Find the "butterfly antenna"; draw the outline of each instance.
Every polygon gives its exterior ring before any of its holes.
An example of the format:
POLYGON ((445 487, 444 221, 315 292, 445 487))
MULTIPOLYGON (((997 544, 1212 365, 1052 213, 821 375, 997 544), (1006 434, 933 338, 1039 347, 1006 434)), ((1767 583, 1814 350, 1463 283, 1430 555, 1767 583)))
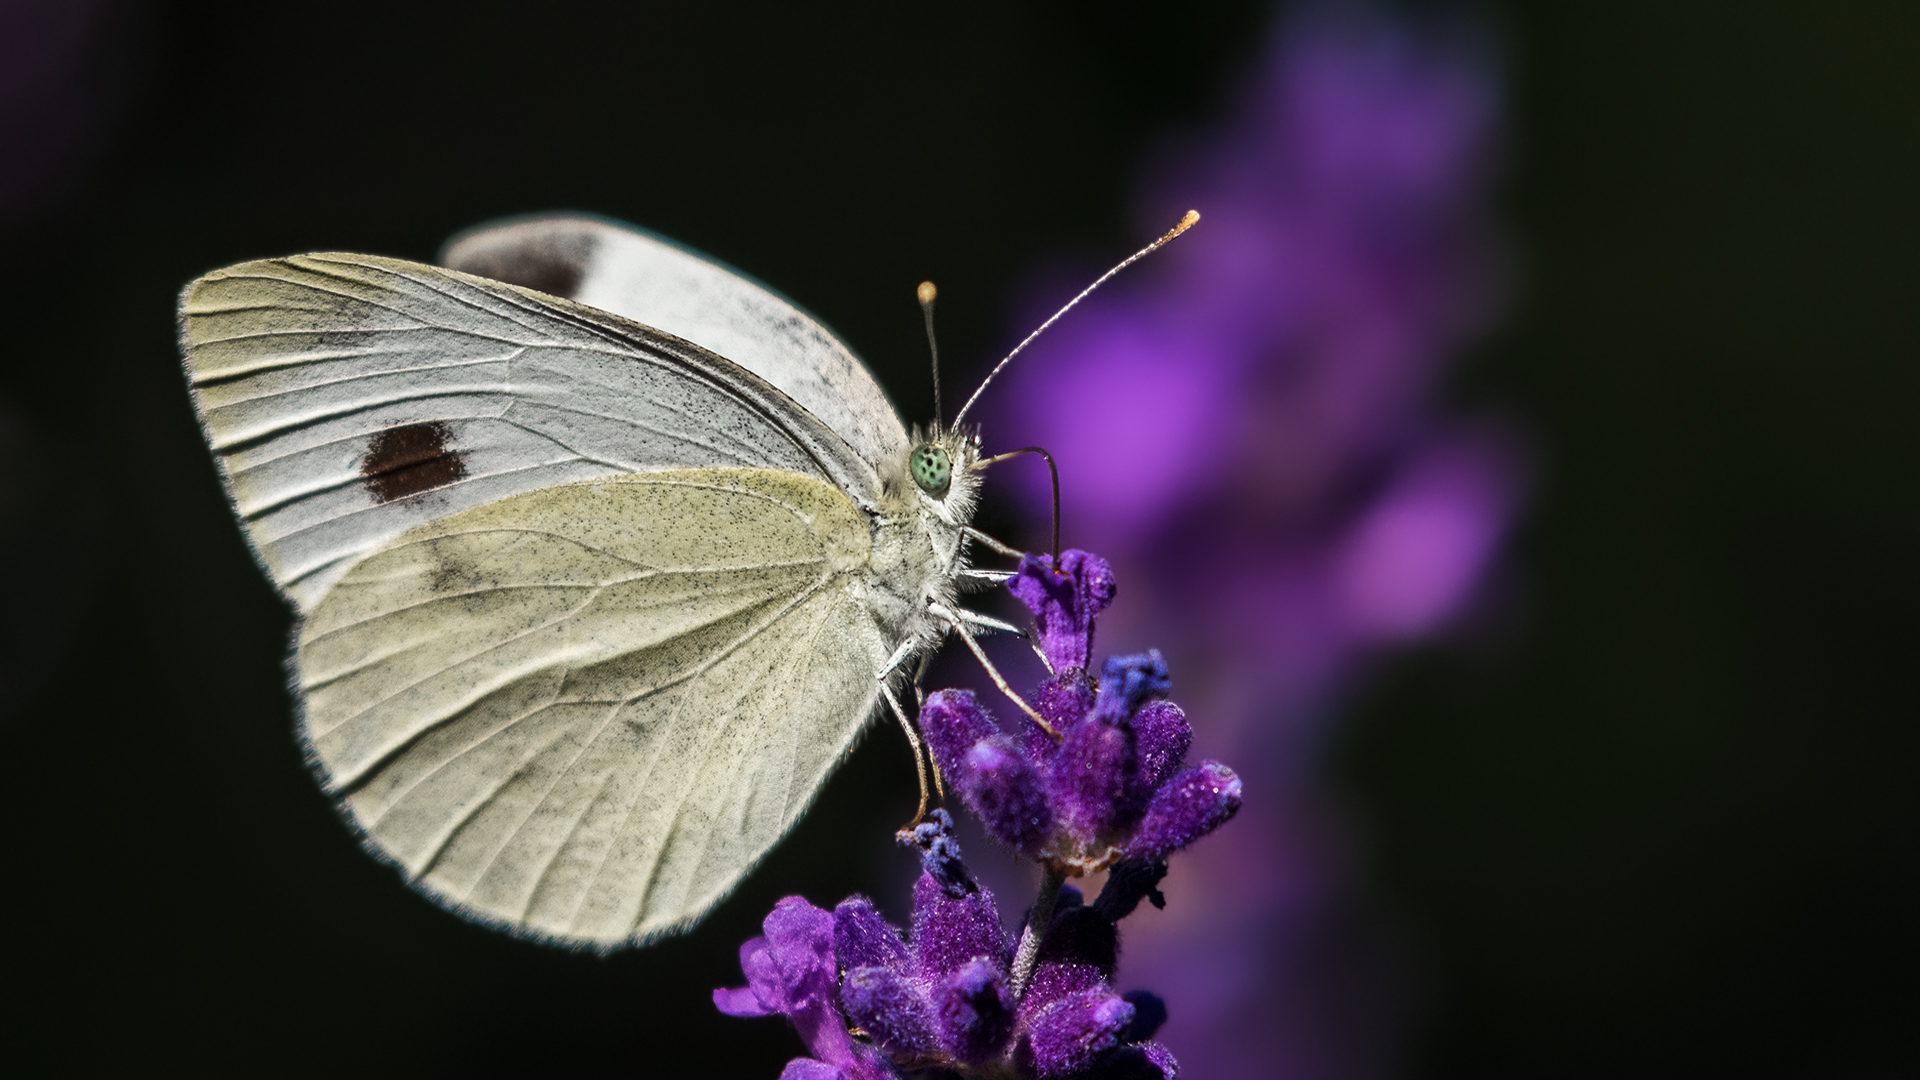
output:
POLYGON ((917 287, 917 298, 923 313, 925 328, 931 359, 934 407, 933 414, 933 431, 936 437, 941 433, 942 408, 937 343, 934 326, 934 307, 937 291, 933 281, 924 281, 917 287))
POLYGON ((1199 221, 1200 217, 1198 210, 1189 210, 1177 224, 1164 235, 1119 263, 1096 280, 1045 321, 1022 341, 991 371, 955 416, 954 423, 957 427, 988 385, 1024 348, 1096 289, 1123 270, 1177 237, 1199 221))

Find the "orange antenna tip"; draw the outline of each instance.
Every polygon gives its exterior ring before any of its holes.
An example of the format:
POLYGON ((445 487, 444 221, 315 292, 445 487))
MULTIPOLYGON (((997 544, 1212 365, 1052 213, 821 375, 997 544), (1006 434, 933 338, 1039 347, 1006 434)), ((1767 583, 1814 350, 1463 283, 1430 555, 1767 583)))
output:
POLYGON ((916 293, 919 303, 923 305, 931 304, 936 300, 937 291, 933 281, 923 281, 917 288, 916 293))

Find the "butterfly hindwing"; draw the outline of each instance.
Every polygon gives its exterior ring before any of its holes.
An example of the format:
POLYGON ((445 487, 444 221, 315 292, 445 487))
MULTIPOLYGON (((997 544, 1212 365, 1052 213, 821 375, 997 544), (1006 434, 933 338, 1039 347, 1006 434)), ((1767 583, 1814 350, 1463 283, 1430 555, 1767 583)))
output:
POLYGON ((862 501, 877 497, 878 483, 871 461, 782 391, 737 365, 681 338, 557 297, 451 270, 367 255, 316 254, 242 264, 199 278, 182 294, 181 330, 192 394, 238 513, 265 568, 296 604, 308 610, 351 563, 411 526, 511 495, 583 479, 649 470, 706 466, 768 468, 813 476, 862 501))
POLYGON ((398 536, 348 570, 301 626, 296 657, 305 738, 326 782, 370 842, 431 895, 472 916, 571 943, 611 948, 687 925, 720 898, 792 825, 874 708, 877 673, 899 628, 881 625, 866 590, 868 534, 856 506, 827 483, 788 471, 721 469, 655 472, 567 484, 524 493, 441 518, 398 536))
POLYGON ((464 232, 449 243, 440 261, 450 267, 555 293, 692 341, 756 373, 831 427, 868 461, 900 460, 908 453, 907 435, 885 393, 856 355, 823 325, 783 296, 736 270, 651 232, 600 218, 550 215, 493 222, 464 232))

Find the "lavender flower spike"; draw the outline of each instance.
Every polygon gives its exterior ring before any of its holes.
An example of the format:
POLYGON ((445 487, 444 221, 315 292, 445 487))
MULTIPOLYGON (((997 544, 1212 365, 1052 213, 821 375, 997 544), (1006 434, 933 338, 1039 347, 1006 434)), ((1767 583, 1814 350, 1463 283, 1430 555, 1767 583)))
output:
POLYGON ((1165 857, 1231 818, 1240 805, 1241 784, 1232 771, 1212 760, 1185 769, 1192 732, 1181 709, 1163 700, 1172 687, 1166 662, 1157 652, 1106 659, 1096 680, 1087 670, 1095 618, 1115 594, 1112 571, 1099 557, 1069 550, 1056 570, 1049 559, 1026 556, 1010 586, 1032 609, 1055 672, 1036 695, 1054 730, 1024 719, 1018 733, 1004 731, 970 691, 942 690, 927 697, 918 721, 949 786, 994 835, 1048 870, 1018 948, 1001 923, 992 894, 967 870, 948 811, 938 808, 901 838, 921 853, 910 938, 903 940, 864 897, 849 897, 829 916, 796 897, 783 900, 741 956, 749 987, 715 992, 715 1005, 734 1016, 782 1012, 792 1019, 816 1057, 791 1061, 782 1080, 870 1080, 907 1074, 989 1080, 1171 1080, 1177 1068, 1169 1051, 1151 1040, 1168 1015, 1162 1000, 1141 990, 1120 996, 1112 986, 1119 946, 1117 924, 1146 899, 1161 908, 1165 857), (1099 898, 1090 906, 1062 878, 1110 868, 1099 898))
POLYGON ((999 922, 991 894, 967 873, 947 813, 936 811, 910 835, 924 866, 916 887, 912 940, 909 945, 862 896, 843 901, 830 916, 796 897, 781 901, 766 922, 767 934, 742 948, 749 987, 715 992, 715 1003, 731 1015, 789 1014, 816 1056, 790 1060, 780 1080, 899 1080, 904 1075, 1003 1080, 1172 1080, 1177 1067, 1166 1048, 1149 1041, 1166 1013, 1158 998, 1141 992, 1118 996, 1109 983, 1118 939, 1113 923, 1152 891, 1164 866, 1118 870, 1095 906, 1081 905, 1078 893, 1066 889, 1032 988, 1016 1002, 1006 977, 1013 944, 999 922), (842 971, 837 994, 832 991, 835 965, 842 971))
POLYGON ((1031 610, 1055 672, 1033 697, 1053 728, 1052 734, 1024 719, 1019 733, 1003 731, 970 691, 941 690, 928 698, 919 722, 949 786, 995 839, 1069 877, 1094 872, 1130 856, 1160 859, 1217 827, 1239 809, 1241 788, 1232 771, 1212 761, 1181 774, 1193 735, 1182 710, 1163 700, 1172 687, 1167 664, 1157 651, 1105 660, 1096 683, 1086 670, 1096 617, 1112 600, 1116 583, 1105 559, 1074 549, 1062 555, 1057 571, 1048 557, 1025 556, 1009 587, 1031 610))

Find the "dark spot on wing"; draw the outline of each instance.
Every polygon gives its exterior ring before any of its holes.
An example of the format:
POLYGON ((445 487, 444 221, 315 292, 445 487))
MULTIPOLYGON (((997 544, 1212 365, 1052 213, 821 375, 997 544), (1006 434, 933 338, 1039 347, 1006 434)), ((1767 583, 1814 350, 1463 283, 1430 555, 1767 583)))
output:
POLYGON ((375 501, 382 504, 461 480, 467 475, 463 456, 449 446, 450 434, 446 425, 439 422, 428 422, 383 430, 374 435, 359 469, 375 501))
POLYGON ((576 295, 591 258, 595 237, 587 232, 562 228, 519 226, 472 238, 447 253, 448 268, 571 299, 576 295))

